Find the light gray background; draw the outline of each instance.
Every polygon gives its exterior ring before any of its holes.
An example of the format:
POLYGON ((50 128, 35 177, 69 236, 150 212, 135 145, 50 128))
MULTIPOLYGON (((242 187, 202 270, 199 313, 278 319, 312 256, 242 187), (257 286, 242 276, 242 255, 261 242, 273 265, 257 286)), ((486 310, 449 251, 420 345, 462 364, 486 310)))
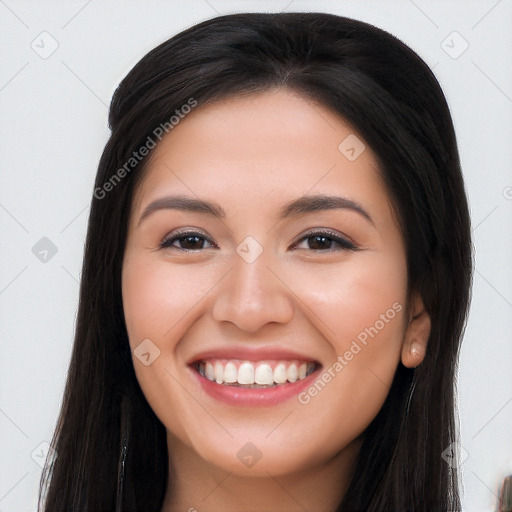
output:
POLYGON ((0 210, 2 263, 0 269, 1 358, 0 417, 0 512, 35 510, 42 461, 57 418, 71 352, 84 238, 96 166, 108 136, 107 108, 114 89, 125 74, 150 49, 186 27, 216 15, 244 11, 324 11, 354 17, 386 29, 414 48, 434 70, 445 92, 453 114, 471 208, 476 252, 476 267, 472 308, 462 352, 458 384, 464 511, 495 511, 498 486, 505 474, 512 473, 512 343, 512 296, 510 256, 512 247, 512 0, 435 1, 421 0, 369 1, 233 1, 215 0, 159 1, 30 1, 0 0, 0 29, 2 64, 0 68, 0 121, 1 167, 0 210), (58 248, 53 255, 31 250, 45 236, 58 248))

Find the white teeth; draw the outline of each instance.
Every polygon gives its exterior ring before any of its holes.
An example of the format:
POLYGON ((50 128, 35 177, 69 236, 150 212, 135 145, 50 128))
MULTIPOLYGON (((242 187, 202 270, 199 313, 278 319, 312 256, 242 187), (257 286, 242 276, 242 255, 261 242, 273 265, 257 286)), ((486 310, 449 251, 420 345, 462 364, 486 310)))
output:
POLYGON ((303 379, 314 371, 316 367, 312 362, 307 363, 305 362, 298 364, 294 362, 290 363, 279 362, 272 370, 273 365, 266 362, 254 363, 246 361, 242 362, 238 366, 232 361, 222 361, 216 360, 199 363, 197 368, 200 374, 210 380, 220 384, 239 385, 251 387, 270 387, 276 385, 284 384, 288 382, 292 383, 303 379))
POLYGON ((224 370, 224 382, 229 383, 236 383, 238 378, 238 372, 235 364, 231 362, 228 362, 225 367, 224 370))
POLYGON ((254 376, 255 372, 254 367, 251 363, 246 362, 241 364, 238 370, 238 384, 254 384, 254 376))
POLYGON ((287 370, 287 380, 291 382, 295 382, 296 381, 298 377, 298 373, 297 366, 294 364, 293 364, 289 366, 287 370))
POLYGON ((212 381, 215 379, 215 374, 213 366, 210 362, 207 362, 205 366, 204 372, 206 377, 207 378, 212 381))
POLYGON ((278 364, 274 371, 274 379, 275 383, 280 384, 284 384, 287 380, 287 374, 286 367, 284 364, 280 363, 281 364, 278 364))
POLYGON ((269 364, 261 364, 256 367, 255 373, 255 377, 254 379, 256 384, 266 385, 270 385, 274 384, 274 377, 272 369, 269 364))
POLYGON ((222 364, 220 362, 216 362, 214 369, 215 377, 215 381, 220 384, 224 382, 224 368, 222 364))

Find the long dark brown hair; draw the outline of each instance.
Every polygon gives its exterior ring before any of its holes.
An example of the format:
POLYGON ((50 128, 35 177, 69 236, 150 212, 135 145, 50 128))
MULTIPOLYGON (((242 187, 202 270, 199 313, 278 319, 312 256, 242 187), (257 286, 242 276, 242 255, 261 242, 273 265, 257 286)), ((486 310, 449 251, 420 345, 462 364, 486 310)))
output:
POLYGON ((132 362, 122 306, 121 271, 131 201, 147 159, 132 167, 125 167, 135 151, 146 143, 157 127, 165 123, 192 98, 199 107, 227 97, 286 87, 331 109, 355 127, 376 155, 406 243, 409 290, 419 291, 433 323, 426 356, 419 368, 411 369, 399 364, 390 392, 380 412, 364 432, 364 440, 348 491, 336 511, 382 511, 449 512, 460 510, 457 469, 443 458, 443 451, 457 441, 454 396, 459 348, 468 310, 472 271, 472 250, 469 214, 452 120, 443 92, 430 69, 418 55, 391 34, 363 22, 324 13, 251 14, 226 15, 198 24, 161 44, 140 60, 116 89, 110 106, 109 123, 112 132, 99 164, 90 214, 83 265, 75 339, 61 410, 52 443, 58 457, 49 457, 41 479, 40 510, 47 512, 74 512, 121 511, 160 512, 168 479, 168 457, 165 428, 148 404, 138 384, 132 362), (122 167, 130 170, 115 182, 112 176, 122 167))

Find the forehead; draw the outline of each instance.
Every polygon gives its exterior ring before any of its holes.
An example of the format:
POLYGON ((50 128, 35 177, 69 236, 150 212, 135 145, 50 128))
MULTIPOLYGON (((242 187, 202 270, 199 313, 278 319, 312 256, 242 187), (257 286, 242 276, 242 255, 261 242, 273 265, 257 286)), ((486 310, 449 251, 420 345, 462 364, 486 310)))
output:
POLYGON ((388 198, 378 167, 375 155, 350 125, 331 110, 288 89, 279 89, 273 91, 226 99, 203 107, 199 106, 186 116, 170 131, 150 154, 145 176, 135 195, 133 209, 138 212, 146 202, 165 193, 179 193, 193 195, 203 198, 215 196, 219 201, 234 205, 241 209, 246 206, 258 204, 260 209, 270 210, 285 201, 310 193, 340 193, 370 203, 380 202, 386 207, 388 198))

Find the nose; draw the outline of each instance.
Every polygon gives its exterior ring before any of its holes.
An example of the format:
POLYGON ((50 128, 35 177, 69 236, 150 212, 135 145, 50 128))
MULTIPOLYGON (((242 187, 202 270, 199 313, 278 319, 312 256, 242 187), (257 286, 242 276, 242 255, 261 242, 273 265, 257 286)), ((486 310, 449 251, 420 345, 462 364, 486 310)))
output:
POLYGON ((234 255, 234 267, 222 281, 215 301, 213 305, 213 318, 219 322, 230 322, 236 325, 239 329, 252 333, 257 332, 260 328, 269 323, 278 323, 285 324, 292 319, 294 310, 293 299, 293 294, 286 282, 275 269, 269 268, 266 258, 262 255, 250 264, 237 255, 234 255))

